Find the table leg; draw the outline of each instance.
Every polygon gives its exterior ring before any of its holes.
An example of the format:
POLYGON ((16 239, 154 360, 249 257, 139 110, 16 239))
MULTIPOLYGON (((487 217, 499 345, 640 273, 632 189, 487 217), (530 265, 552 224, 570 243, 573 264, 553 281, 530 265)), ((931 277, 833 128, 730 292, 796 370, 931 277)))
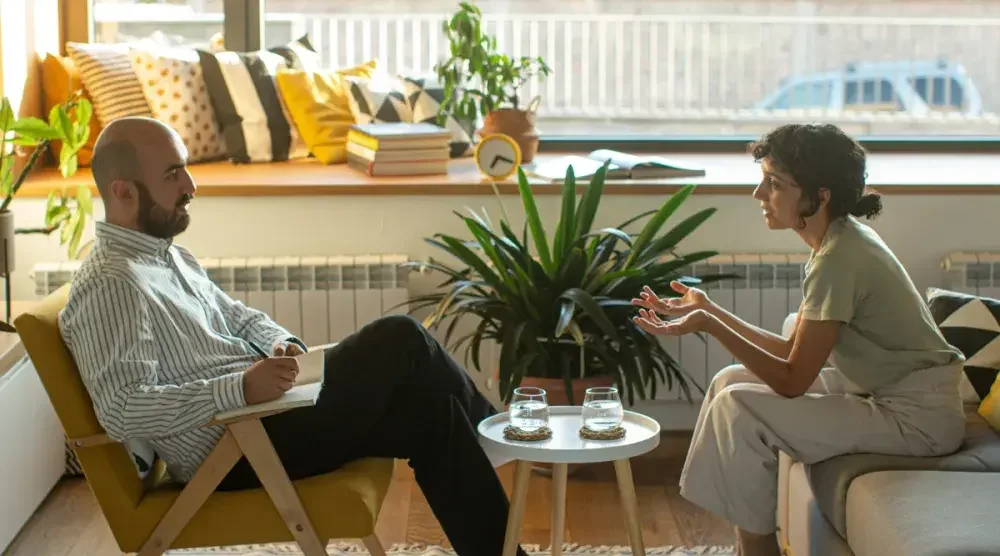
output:
POLYGON ((526 505, 527 490, 531 472, 531 463, 523 460, 517 460, 514 477, 514 486, 507 525, 503 552, 503 556, 516 556, 520 530, 526 505))
POLYGON ((622 459, 614 462, 621 501, 625 517, 625 523, 628 534, 633 556, 645 556, 645 549, 643 543, 641 527, 639 520, 638 506, 629 459, 622 459))
POLYGON ((563 537, 565 525, 566 501, 567 480, 568 474, 568 464, 562 463, 555 463, 553 467, 552 515, 551 556, 562 556, 562 551, 563 537))

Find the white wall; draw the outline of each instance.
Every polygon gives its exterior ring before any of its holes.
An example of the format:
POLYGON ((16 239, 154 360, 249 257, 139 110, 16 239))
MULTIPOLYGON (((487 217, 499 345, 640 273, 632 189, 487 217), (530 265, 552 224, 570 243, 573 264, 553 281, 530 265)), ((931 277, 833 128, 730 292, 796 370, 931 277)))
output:
MULTIPOLYGON (((382 252, 404 253, 416 258, 440 255, 422 239, 441 232, 470 237, 452 210, 486 206, 495 222, 501 214, 494 196, 424 196, 402 197, 378 196, 317 197, 197 198, 192 206, 193 225, 178 240, 201 257, 255 255, 282 256, 377 253, 382 252)), ((971 195, 943 196, 891 195, 884 197, 885 213, 872 223, 907 268, 919 289, 939 283, 941 258, 955 250, 1000 250, 1000 195, 971 195)), ((771 232, 764 227, 760 212, 748 189, 746 196, 694 195, 675 219, 710 205, 718 208, 716 215, 680 247, 684 250, 714 249, 723 252, 803 252, 807 249, 793 232, 771 232)), ((36 262, 65 260, 65 252, 56 237, 19 236, 17 246, 17 270, 14 279, 14 299, 35 298, 29 271, 36 262)), ((665 200, 651 196, 608 196, 604 198, 595 226, 614 225, 665 200)), ((14 203, 18 227, 41 225, 43 200, 21 198, 14 203)), ((558 197, 542 195, 537 202, 550 232, 557 221, 558 197)), ((504 202, 519 231, 523 212, 516 196, 504 196, 504 202)), ((99 201, 94 210, 101 213, 99 201)))
MULTIPOLYGON (((416 258, 441 255, 422 240, 438 232, 470 237, 452 210, 486 206, 495 223, 501 214, 495 196, 335 197, 278 198, 197 198, 192 206, 193 225, 178 239, 200 257, 261 255, 282 256, 381 253, 404 253, 416 258)), ((925 196, 907 195, 884 197, 885 212, 873 225, 902 260, 920 290, 941 282, 940 259, 956 250, 1000 250, 1000 228, 997 217, 1000 212, 1000 195, 978 196, 925 196)), ((745 196, 694 195, 673 222, 678 222, 687 214, 711 205, 719 209, 716 215, 680 247, 686 251, 713 249, 723 252, 806 252, 806 248, 793 232, 770 232, 764 227, 759 208, 748 192, 745 196)), ((65 259, 65 250, 59 247, 57 237, 21 236, 18 247, 15 299, 33 298, 33 284, 28 275, 33 263, 65 259)), ((665 399, 676 397, 661 393, 658 400, 643 402, 636 409, 656 418, 664 428, 691 429, 699 406, 665 399)), ((665 200, 650 196, 606 196, 594 226, 613 226, 665 200)), ((21 199, 17 210, 19 227, 40 224, 43 201, 21 199)), ((548 231, 557 223, 558 197, 547 196, 537 199, 548 231)), ((503 200, 517 230, 523 225, 518 197, 505 196, 503 200)), ((487 377, 472 372, 481 386, 487 377)))

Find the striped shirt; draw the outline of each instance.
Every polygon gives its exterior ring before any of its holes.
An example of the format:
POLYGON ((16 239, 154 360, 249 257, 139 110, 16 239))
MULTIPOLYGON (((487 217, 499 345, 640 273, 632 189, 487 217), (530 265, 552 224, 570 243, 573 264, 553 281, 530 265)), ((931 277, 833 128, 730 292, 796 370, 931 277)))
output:
POLYGON ((251 342, 269 353, 279 341, 301 342, 263 313, 232 299, 209 278, 190 251, 165 240, 101 221, 96 223, 95 247, 74 277, 67 305, 60 315, 60 330, 77 364, 99 420, 110 438, 120 441, 147 441, 165 462, 173 479, 188 481, 225 432, 222 426, 201 427, 219 412, 244 406, 243 373, 257 358, 251 342))

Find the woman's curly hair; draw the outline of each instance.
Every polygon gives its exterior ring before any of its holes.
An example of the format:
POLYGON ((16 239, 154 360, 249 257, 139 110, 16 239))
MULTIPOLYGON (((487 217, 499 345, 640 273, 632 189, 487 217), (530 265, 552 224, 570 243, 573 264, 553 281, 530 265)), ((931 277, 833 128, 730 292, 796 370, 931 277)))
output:
POLYGON ((830 198, 828 206, 831 220, 850 215, 872 219, 882 212, 882 204, 879 194, 866 188, 866 151, 861 145, 836 126, 828 124, 787 124, 774 129, 749 146, 749 151, 757 162, 767 158, 781 170, 790 174, 802 191, 802 198, 807 204, 806 211, 800 215, 800 225, 805 226, 804 218, 815 214, 819 207, 819 191, 824 188, 829 190, 830 198))

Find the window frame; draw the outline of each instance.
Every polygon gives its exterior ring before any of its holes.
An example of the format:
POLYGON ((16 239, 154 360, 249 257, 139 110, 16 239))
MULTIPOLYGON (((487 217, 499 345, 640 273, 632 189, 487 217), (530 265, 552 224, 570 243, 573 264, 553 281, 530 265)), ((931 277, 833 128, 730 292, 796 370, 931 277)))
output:
MULTIPOLYGON (((543 133, 539 142, 539 152, 587 152, 601 148, 619 149, 645 153, 654 152, 735 153, 745 152, 749 143, 759 137, 754 135, 642 135, 638 136, 606 135, 553 135, 543 133)), ((869 152, 918 153, 1000 153, 1000 136, 953 136, 943 135, 875 136, 861 135, 856 137, 869 152)), ((224 30, 227 48, 239 51, 257 50, 265 46, 264 29, 266 0, 224 0, 224 30)), ((81 14, 86 13, 88 42, 93 37, 92 0, 61 0, 64 14, 62 28, 65 34, 63 44, 68 40, 82 40, 72 35, 81 33, 82 26, 66 24, 78 20, 81 14)))

